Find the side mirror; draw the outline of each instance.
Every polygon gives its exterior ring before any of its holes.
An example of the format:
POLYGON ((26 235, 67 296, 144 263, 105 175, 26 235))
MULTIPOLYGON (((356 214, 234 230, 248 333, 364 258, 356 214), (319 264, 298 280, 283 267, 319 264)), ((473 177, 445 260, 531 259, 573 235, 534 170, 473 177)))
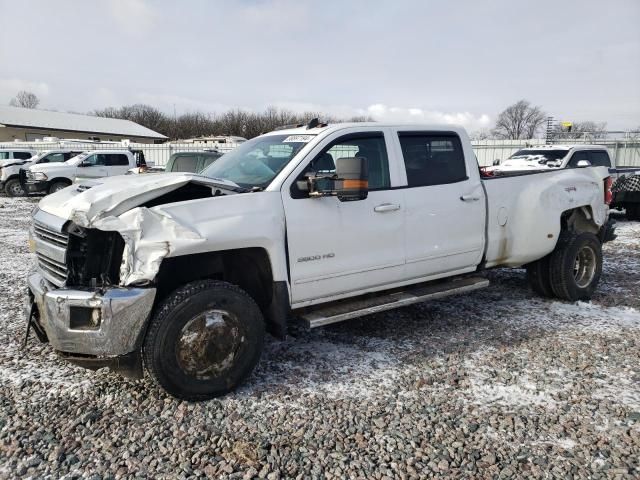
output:
POLYGON ((367 199, 368 193, 368 166, 367 159, 362 157, 354 157, 352 158, 340 158, 335 161, 336 167, 335 173, 330 173, 310 172, 306 174, 304 179, 301 179, 296 182, 297 189, 301 192, 306 192, 310 198, 314 198, 326 196, 337 196, 340 201, 354 201, 367 199))
POLYGON ((495 159, 492 164, 493 166, 497 166, 500 165, 501 160, 499 159, 495 159))
POLYGON ((79 165, 78 163, 78 167, 87 167, 91 165, 92 164, 87 163, 83 161, 79 165))
POLYGON ((587 167, 591 166, 591 162, 590 162, 587 160, 579 160, 576 165, 576 167, 581 168, 587 167))
POLYGON ((340 201, 354 201, 367 199, 368 193, 368 163, 366 158, 362 157, 354 157, 350 158, 340 158, 336 160, 336 176, 337 178, 335 183, 336 193, 340 201))

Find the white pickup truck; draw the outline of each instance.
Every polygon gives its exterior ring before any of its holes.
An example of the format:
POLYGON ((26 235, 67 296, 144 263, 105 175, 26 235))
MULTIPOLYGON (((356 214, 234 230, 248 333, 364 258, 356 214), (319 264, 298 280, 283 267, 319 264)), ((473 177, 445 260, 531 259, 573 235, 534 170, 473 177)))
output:
POLYGON ((0 185, 4 186, 5 193, 9 196, 21 196, 26 193, 23 188, 20 181, 20 170, 28 169, 30 166, 64 162, 77 155, 81 154, 83 150, 57 149, 42 151, 27 159, 11 162, 1 167, 0 174, 0 185))
POLYGON ((90 368, 109 366, 123 373, 142 375, 142 364, 160 386, 176 397, 193 400, 206 399, 231 391, 249 375, 260 357, 265 329, 284 337, 291 318, 301 318, 310 328, 487 286, 481 271, 493 267, 527 267, 530 283, 539 294, 571 301, 589 299, 597 287, 602 268, 601 233, 608 219, 608 168, 557 170, 482 180, 469 139, 462 128, 371 123, 325 125, 313 120, 309 125, 278 130, 247 141, 209 166, 202 174, 171 173, 101 179, 88 190, 76 185, 43 199, 33 217, 31 245, 37 257, 37 270, 29 275, 28 325, 67 360, 90 368))
POLYGON ((88 151, 60 163, 39 163, 22 170, 20 178, 23 189, 28 193, 54 193, 72 184, 77 177, 84 179, 93 179, 126 174, 129 169, 140 166, 144 159, 141 151, 106 149, 88 151))

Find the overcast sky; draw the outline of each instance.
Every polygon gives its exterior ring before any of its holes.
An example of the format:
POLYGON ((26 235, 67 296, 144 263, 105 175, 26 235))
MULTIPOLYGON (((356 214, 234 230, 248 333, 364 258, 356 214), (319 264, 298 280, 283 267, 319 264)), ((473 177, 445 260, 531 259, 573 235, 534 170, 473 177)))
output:
POLYGON ((640 0, 540 0, 536 1, 488 0, 335 1, 269 0, 238 1, 66 0, 47 1, 0 0, 0 104, 6 104, 19 89, 31 90, 41 98, 41 108, 84 112, 103 107, 145 102, 173 114, 196 110, 211 112, 237 107, 259 110, 270 104, 298 110, 319 110, 339 115, 369 114, 381 120, 461 123, 471 130, 492 126, 498 111, 524 97, 560 120, 605 120, 610 130, 640 127, 640 0))

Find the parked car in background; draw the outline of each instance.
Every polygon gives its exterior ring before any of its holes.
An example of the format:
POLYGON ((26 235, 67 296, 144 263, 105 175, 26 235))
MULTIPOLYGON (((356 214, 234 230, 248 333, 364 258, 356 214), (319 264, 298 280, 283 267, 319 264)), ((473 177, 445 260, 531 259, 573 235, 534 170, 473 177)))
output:
POLYGON ((26 193, 20 181, 20 170, 28 168, 34 165, 41 164, 58 163, 66 161, 73 157, 82 153, 82 150, 56 149, 54 150, 47 150, 39 153, 26 160, 15 161, 2 167, 0 173, 0 184, 4 189, 5 193, 9 196, 22 196, 26 193))
POLYGON ((0 151, 0 166, 4 165, 7 161, 16 160, 27 160, 38 153, 35 149, 17 148, 2 148, 0 151))
POLYGON ((95 150, 85 152, 61 163, 37 164, 20 171, 20 182, 26 193, 53 193, 70 185, 77 179, 93 179, 126 174, 129 169, 138 166, 145 165, 144 156, 141 151, 121 150, 95 150))
POLYGON ((612 173, 617 178, 612 186, 612 202, 611 207, 617 210, 625 209, 625 215, 628 220, 640 220, 640 167, 624 167, 613 169, 612 173))
POLYGON ((369 123, 319 124, 315 119, 308 126, 278 130, 249 140, 214 162, 202 174, 181 173, 106 178, 90 189, 69 188, 43 199, 33 214, 31 244, 38 260, 37 271, 29 274, 28 325, 67 360, 91 368, 107 366, 141 376, 144 366, 158 384, 174 396, 199 401, 229 392, 246 379, 260 358, 266 329, 282 337, 292 316, 298 316, 312 328, 435 298, 472 291, 490 284, 479 272, 492 267, 526 267, 530 285, 540 295, 571 301, 591 299, 602 272, 602 250, 598 234, 607 224, 610 175, 607 167, 541 170, 519 175, 482 178, 467 134, 461 127, 369 123))
POLYGON ((518 150, 507 159, 490 167, 485 167, 483 170, 494 175, 501 175, 526 171, 584 167, 589 166, 600 166, 611 167, 611 161, 606 147, 597 145, 542 145, 518 150))
POLYGON ((549 145, 520 149, 506 160, 490 167, 483 167, 483 174, 496 176, 517 174, 532 171, 545 171, 551 169, 598 167, 604 166, 608 168, 611 176, 611 189, 612 195, 611 208, 620 210, 624 209, 629 220, 640 220, 640 167, 627 166, 623 167, 616 167, 606 147, 598 145, 549 145))
POLYGON ((203 150, 201 151, 194 151, 176 152, 171 155, 164 167, 151 167, 153 168, 137 167, 126 173, 138 174, 143 173, 183 172, 192 173, 198 173, 202 171, 224 154, 216 150, 203 150))

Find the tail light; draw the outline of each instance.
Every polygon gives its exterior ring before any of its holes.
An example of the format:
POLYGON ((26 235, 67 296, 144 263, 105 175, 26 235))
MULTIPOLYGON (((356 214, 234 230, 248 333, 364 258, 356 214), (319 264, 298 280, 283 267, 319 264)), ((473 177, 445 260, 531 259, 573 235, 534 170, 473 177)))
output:
POLYGON ((605 204, 609 205, 611 204, 613 199, 613 195, 611 189, 613 184, 613 180, 610 176, 604 179, 604 200, 605 204))

